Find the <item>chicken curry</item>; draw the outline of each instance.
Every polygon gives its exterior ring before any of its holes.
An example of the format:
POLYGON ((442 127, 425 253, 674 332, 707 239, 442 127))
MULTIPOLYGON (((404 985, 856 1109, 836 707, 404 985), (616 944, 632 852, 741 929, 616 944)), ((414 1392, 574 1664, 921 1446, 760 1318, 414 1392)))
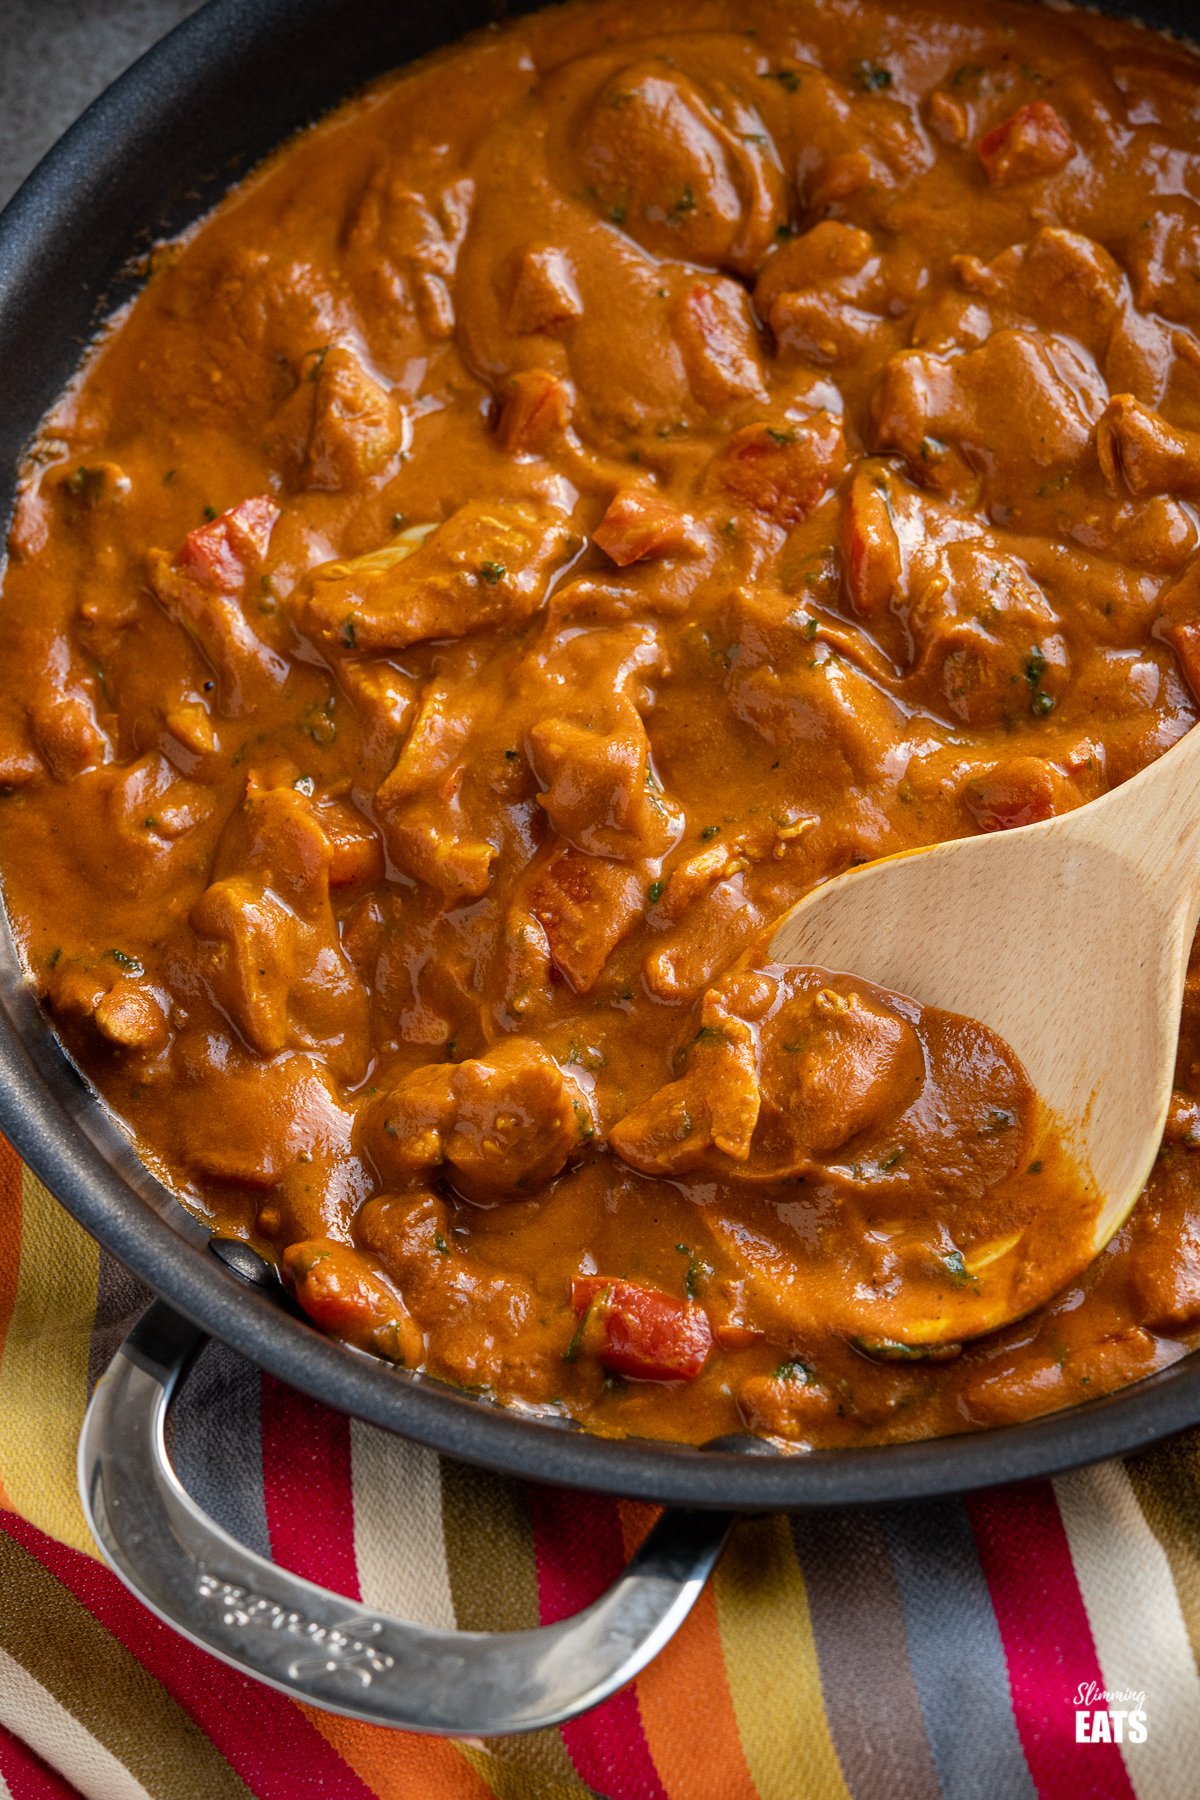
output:
POLYGON ((1017 1059, 984 1028, 838 974, 769 964, 771 925, 815 884, 867 859, 1077 808, 1159 757, 1197 718, 1200 668, 1200 61, 1162 37, 1094 15, 975 0, 588 0, 511 23, 382 82, 287 146, 182 239, 154 247, 139 297, 109 326, 36 442, 21 480, 0 604, 0 862, 8 911, 29 972, 65 1044, 162 1178, 204 1219, 271 1255, 307 1315, 354 1346, 509 1404, 573 1417, 595 1430, 699 1441, 746 1428, 798 1447, 913 1438, 1020 1419, 1127 1383, 1184 1355, 1200 1330, 1200 964, 1189 988, 1167 1141, 1139 1208, 1087 1274, 1017 1325, 962 1346, 952 1326, 985 1266, 1074 1191, 1017 1059), (891 1327, 909 1302, 939 1324, 924 1343, 891 1327))

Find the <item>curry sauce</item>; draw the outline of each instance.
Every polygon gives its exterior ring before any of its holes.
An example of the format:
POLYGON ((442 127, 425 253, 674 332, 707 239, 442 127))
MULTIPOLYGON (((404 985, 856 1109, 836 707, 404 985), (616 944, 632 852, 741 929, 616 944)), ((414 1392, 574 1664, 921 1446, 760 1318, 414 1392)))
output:
POLYGON ((1012 1253, 1054 1274, 1053 1196, 1088 1210, 1017 1060, 984 1029, 831 971, 779 969, 765 957, 774 921, 814 885, 861 861, 1082 806, 1160 756, 1197 718, 1200 654, 1200 61, 1162 37, 1089 14, 1002 4, 591 0, 518 20, 382 82, 288 145, 183 239, 155 247, 139 297, 111 324, 33 447, 18 497, 0 606, 0 870, 17 941, 61 1038, 166 1182, 204 1219, 271 1254, 312 1319, 362 1349, 513 1404, 572 1415, 596 1430, 699 1440, 748 1427, 801 1447, 919 1437, 1023 1418, 1122 1385, 1185 1354, 1200 1318, 1200 980, 1190 980, 1167 1142, 1139 1208, 1092 1268, 1025 1321, 961 1348, 953 1330, 991 1258, 1012 1253))

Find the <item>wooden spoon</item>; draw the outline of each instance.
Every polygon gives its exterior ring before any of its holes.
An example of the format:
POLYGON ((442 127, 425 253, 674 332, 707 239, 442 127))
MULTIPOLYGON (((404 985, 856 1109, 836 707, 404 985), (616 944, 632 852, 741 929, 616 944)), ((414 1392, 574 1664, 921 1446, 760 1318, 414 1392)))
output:
POLYGON ((896 1334, 914 1350, 989 1332, 1043 1303, 1088 1265, 1124 1222, 1144 1187, 1160 1145, 1172 1087, 1184 982, 1200 908, 1200 729, 1195 729, 1147 769, 1105 796, 1064 816, 994 834, 952 841, 863 865, 814 890, 781 920, 770 943, 772 961, 843 971, 989 1025, 1015 1050, 1058 1127, 1064 1147, 1099 1195, 1090 1230, 1077 1233, 1077 1251, 1042 1284, 1030 1270, 1017 1271, 1019 1241, 978 1282, 947 1319, 896 1334))

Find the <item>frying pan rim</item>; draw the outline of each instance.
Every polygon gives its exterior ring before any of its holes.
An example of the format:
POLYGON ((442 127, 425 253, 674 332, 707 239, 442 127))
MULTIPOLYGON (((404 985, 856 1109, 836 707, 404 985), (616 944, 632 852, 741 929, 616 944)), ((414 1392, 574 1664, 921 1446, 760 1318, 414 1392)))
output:
MULTIPOLYGON (((35 1174, 96 1240, 192 1321, 289 1385, 325 1403, 458 1459, 523 1479, 696 1507, 765 1511, 922 1501, 1045 1476, 1145 1447, 1200 1421, 1200 1351, 1106 1398, 1016 1425, 909 1443, 760 1458, 644 1440, 608 1440, 487 1403, 356 1353, 317 1332, 277 1298, 243 1283, 206 1249, 207 1233, 142 1165, 113 1116, 69 1061, 26 985, 4 915, 0 928, 0 1127, 35 1174)), ((52 148, 0 216, 0 365, 14 371, 17 402, 0 431, 1 504, 11 501, 17 454, 83 355, 107 305, 131 290, 132 279, 96 235, 115 221, 123 256, 208 209, 223 188, 336 100, 306 106, 247 153, 236 133, 196 131, 214 92, 235 98, 254 70, 296 59, 324 33, 364 31, 368 16, 384 16, 383 0, 355 0, 353 30, 345 0, 208 0, 107 89, 52 148), (64 280, 70 329, 46 326, 52 282, 64 280), (180 159, 197 172, 193 185, 180 177, 180 159), (162 151, 168 183, 150 165, 162 151)), ((427 2, 423 10, 451 23, 434 41, 448 43, 461 35, 463 12, 486 24, 487 7, 427 2)), ((1177 36, 1187 29, 1188 0, 1178 0, 1177 36)), ((377 74, 407 58, 384 54, 377 74)))

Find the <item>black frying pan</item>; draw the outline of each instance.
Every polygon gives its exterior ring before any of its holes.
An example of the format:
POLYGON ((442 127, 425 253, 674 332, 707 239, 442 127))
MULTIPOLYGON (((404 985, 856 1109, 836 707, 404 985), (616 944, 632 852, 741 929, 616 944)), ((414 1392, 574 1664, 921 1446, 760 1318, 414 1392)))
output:
MULTIPOLYGON (((83 1226, 163 1297, 132 1337, 94 1401, 81 1448, 81 1474, 93 1524, 110 1561, 150 1606, 218 1654, 314 1703, 411 1728, 485 1734, 551 1723, 601 1699, 642 1667, 686 1612, 721 1547, 732 1512, 913 1500, 1035 1477, 1132 1451, 1200 1420, 1200 1358, 1194 1355, 1123 1392, 1048 1418, 982 1434, 912 1444, 774 1457, 750 1439, 696 1449, 650 1442, 601 1440, 556 1423, 527 1419, 347 1349, 299 1319, 253 1252, 218 1244, 143 1167, 108 1114, 68 1060, 29 993, 6 928, 0 932, 0 1129, 83 1226), (457 1457, 510 1474, 705 1510, 671 1515, 607 1599, 564 1626, 495 1638, 416 1631, 284 1575, 225 1538, 186 1500, 162 1458, 161 1419, 172 1387, 207 1334, 222 1340, 288 1383, 333 1406, 457 1457)), ((367 80, 495 17, 502 8, 473 0, 210 0, 98 100, 50 153, 0 217, 0 357, 6 402, 0 413, 0 481, 7 510, 21 451, 70 376, 102 316, 135 288, 137 253, 197 217, 273 146, 367 80)), ((1200 37, 1200 0, 1147 0, 1110 9, 1200 37)))

